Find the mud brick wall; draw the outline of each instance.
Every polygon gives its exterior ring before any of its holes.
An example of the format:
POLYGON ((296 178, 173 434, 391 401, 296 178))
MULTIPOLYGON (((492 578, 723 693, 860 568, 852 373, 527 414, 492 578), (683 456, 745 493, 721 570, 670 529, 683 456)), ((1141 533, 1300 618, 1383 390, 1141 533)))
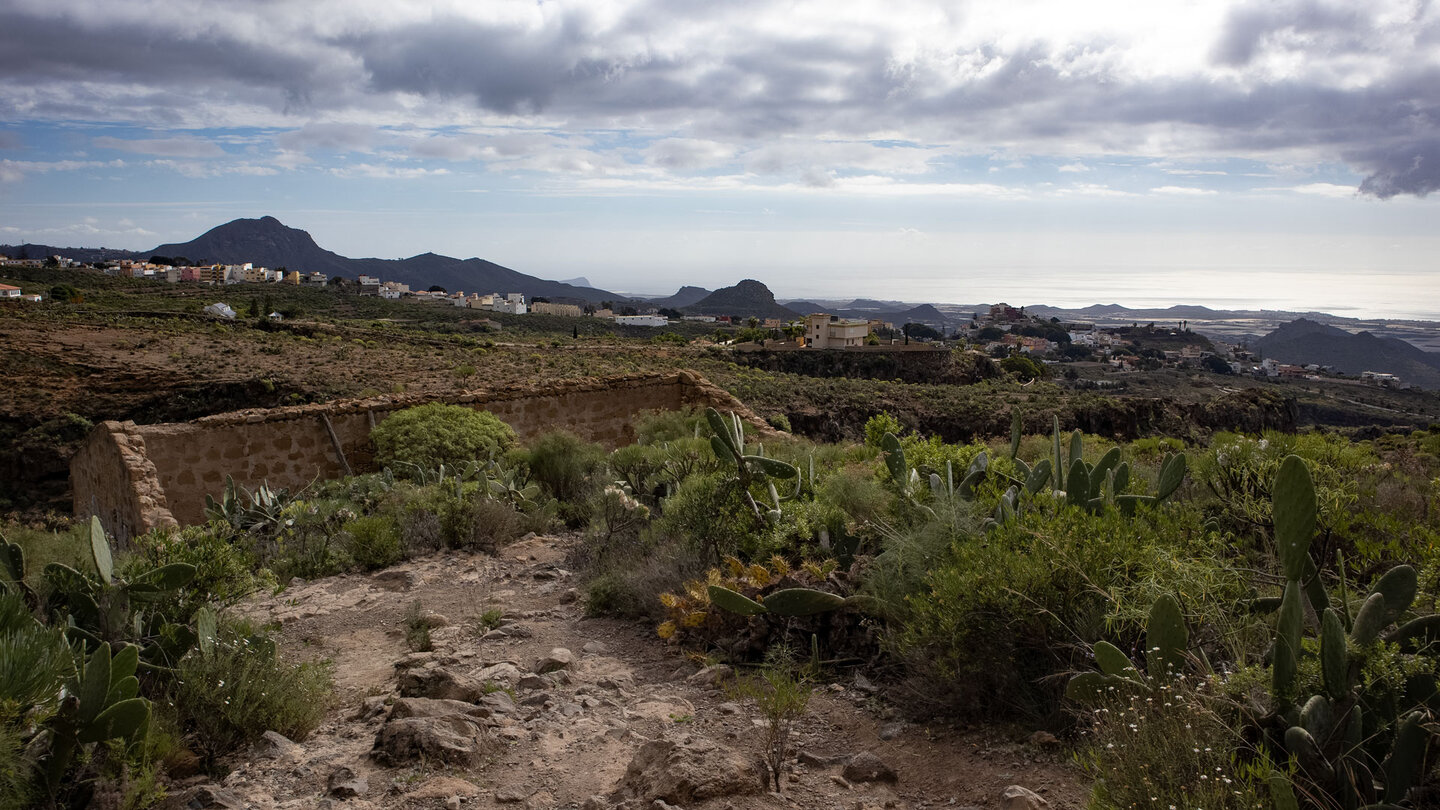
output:
POLYGON ((640 375, 574 382, 541 387, 523 385, 462 393, 451 397, 396 396, 323 404, 217 414, 190 422, 140 426, 110 422, 97 427, 71 464, 73 503, 78 518, 98 513, 109 531, 126 537, 160 526, 202 522, 206 494, 219 496, 227 475, 252 491, 263 482, 275 488, 301 489, 312 482, 375 469, 369 433, 373 426, 395 411, 433 400, 466 405, 496 414, 526 439, 558 427, 613 448, 633 441, 633 418, 642 411, 708 406, 735 411, 765 434, 771 430, 739 401, 690 371, 667 375, 640 375))

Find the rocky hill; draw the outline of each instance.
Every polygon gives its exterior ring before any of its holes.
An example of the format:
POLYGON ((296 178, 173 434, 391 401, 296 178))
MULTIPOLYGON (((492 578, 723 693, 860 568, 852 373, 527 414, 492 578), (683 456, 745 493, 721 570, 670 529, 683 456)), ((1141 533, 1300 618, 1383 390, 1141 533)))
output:
POLYGON ((1250 344, 1265 356, 1284 363, 1328 365, 1343 373, 1358 374, 1364 371, 1394 373, 1405 381, 1427 388, 1440 388, 1440 353, 1426 352, 1400 339, 1377 336, 1369 332, 1352 334, 1336 327, 1301 318, 1283 325, 1250 344))
POLYGON ((682 308, 688 313, 702 315, 736 315, 744 317, 795 319, 802 315, 777 303, 773 294, 764 283, 751 279, 746 279, 731 287, 719 289, 688 307, 682 308))
POLYGON ((693 305, 710 295, 712 291, 701 287, 687 285, 681 287, 676 294, 667 297, 650 299, 650 303, 658 307, 681 309, 693 305))
POLYGON ((555 301, 582 301, 627 300, 611 292, 536 278, 479 258, 458 259, 429 252, 401 260, 370 258, 352 259, 321 248, 306 231, 285 226, 272 216, 256 219, 238 219, 217 227, 189 242, 160 245, 145 255, 183 256, 193 261, 218 262, 251 262, 269 267, 283 267, 304 272, 316 271, 353 278, 363 273, 408 284, 413 288, 424 289, 435 284, 450 290, 464 290, 472 292, 519 292, 531 296, 542 296, 555 301))

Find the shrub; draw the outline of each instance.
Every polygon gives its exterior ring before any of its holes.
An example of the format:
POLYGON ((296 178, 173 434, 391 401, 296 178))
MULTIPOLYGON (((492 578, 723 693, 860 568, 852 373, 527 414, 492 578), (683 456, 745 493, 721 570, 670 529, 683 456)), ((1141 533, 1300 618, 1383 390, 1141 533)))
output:
POLYGON ((884 435, 889 432, 898 436, 903 432, 903 427, 897 418, 887 412, 881 412, 869 418, 864 427, 866 445, 875 448, 879 448, 884 435))
POLYGON ((659 540, 651 538, 616 538, 617 542, 606 545, 586 544, 577 549, 571 562, 581 573, 585 610, 588 616, 617 616, 625 618, 641 618, 658 621, 665 616, 665 609, 659 601, 659 594, 681 589, 686 581, 704 576, 706 562, 699 552, 700 544, 659 540))
POLYGON ((441 538, 448 548, 491 552, 511 542, 525 533, 527 524, 525 517, 507 503, 473 491, 461 497, 447 497, 440 501, 438 514, 441 538))
POLYGON ((370 431, 376 450, 376 462, 382 466, 403 467, 407 465, 428 468, 441 464, 453 466, 498 455, 514 445, 517 437, 511 428, 492 414, 464 407, 439 403, 431 403, 396 412, 370 431))
POLYGON ((789 736, 795 722, 805 714, 811 694, 810 686, 797 676, 793 663, 780 656, 772 656, 758 674, 739 678, 731 689, 733 696, 752 701, 765 720, 764 759, 769 770, 774 789, 778 794, 782 789, 782 778, 785 765, 789 758, 789 736))
POLYGON ((187 585, 177 590, 163 602, 151 602, 151 608, 162 610, 170 621, 188 624, 198 609, 207 604, 222 608, 236 603, 252 593, 273 586, 273 581, 254 573, 251 556, 229 540, 230 528, 221 522, 186 527, 178 531, 159 529, 133 539, 134 553, 120 568, 126 578, 146 570, 174 563, 186 563, 196 567, 196 575, 187 585))
POLYGON ((646 412, 637 417, 633 425, 637 443, 645 445, 652 445, 695 437, 700 426, 704 420, 703 414, 697 410, 690 408, 681 410, 663 410, 646 412))
POLYGON ((724 555, 746 552, 759 545, 756 533, 765 529, 745 502, 740 487, 720 473, 693 475, 681 481, 674 494, 662 501, 662 515, 653 523, 653 531, 658 536, 694 545, 701 555, 717 564, 724 555))
POLYGON ((286 664, 279 658, 274 641, 267 636, 254 634, 246 625, 223 623, 213 644, 197 647, 180 662, 178 676, 171 685, 170 703, 186 733, 186 743, 207 763, 255 742, 268 730, 274 730, 294 740, 301 740, 320 723, 331 701, 332 684, 329 663, 286 664))
POLYGON ((607 453, 600 445, 588 442, 567 431, 552 431, 541 436, 531 444, 524 460, 528 467, 531 481, 540 485, 547 494, 561 502, 561 514, 572 527, 583 524, 588 515, 585 501, 604 484, 601 475, 605 467, 607 453))
POLYGON ((405 638, 407 646, 412 652, 424 652, 432 650, 431 627, 421 602, 417 599, 409 607, 405 615, 405 638))
POLYGON ((777 430, 788 433, 792 432, 792 427, 787 415, 783 413, 775 413, 768 416, 766 420, 769 425, 777 430))
MULTIPOLYGON (((911 664, 921 686, 915 698, 942 696, 942 707, 966 715, 1056 718, 1060 687, 1049 675, 1088 666, 1074 645, 1104 639, 1127 651, 1139 645, 1146 614, 1156 598, 1183 583, 1187 612, 1209 619, 1222 643, 1243 646, 1255 640, 1240 627, 1251 623, 1233 608, 1250 589, 1244 573, 1229 564, 1223 537, 1202 529, 1199 511, 1180 504, 1143 510, 1131 518, 1112 511, 1097 515, 1061 504, 1046 510, 1037 506, 983 536, 928 523, 909 531, 908 540, 929 562, 903 567, 891 606, 901 610, 903 622, 892 639, 896 653, 911 664), (910 584, 923 566, 923 586, 910 584)), ((1213 659, 1235 657, 1245 650, 1228 650, 1215 643, 1209 652, 1213 659)))
POLYGON ((349 557, 364 570, 376 570, 396 564, 405 558, 405 549, 402 543, 400 529, 394 518, 388 515, 374 515, 354 518, 343 526, 343 530, 349 537, 349 557))

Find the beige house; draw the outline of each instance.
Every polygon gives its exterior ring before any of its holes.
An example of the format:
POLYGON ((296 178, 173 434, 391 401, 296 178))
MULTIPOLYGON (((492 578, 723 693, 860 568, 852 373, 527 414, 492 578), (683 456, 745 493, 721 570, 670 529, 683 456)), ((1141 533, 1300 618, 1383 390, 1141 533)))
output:
POLYGON ((530 306, 530 311, 536 314, 540 314, 573 317, 579 317, 583 314, 581 309, 578 305, 543 302, 533 302, 530 306))
POLYGON ((842 348, 863 346, 866 338, 870 333, 870 323, 864 320, 845 320, 833 315, 819 313, 810 315, 806 318, 805 345, 814 348, 842 348))

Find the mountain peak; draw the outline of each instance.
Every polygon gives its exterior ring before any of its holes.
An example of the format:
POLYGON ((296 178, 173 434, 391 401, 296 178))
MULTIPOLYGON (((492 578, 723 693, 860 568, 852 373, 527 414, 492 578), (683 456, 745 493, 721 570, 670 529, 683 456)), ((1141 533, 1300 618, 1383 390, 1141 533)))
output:
POLYGON ((750 317, 790 319, 798 317, 797 313, 777 303, 773 294, 764 283, 753 279, 745 279, 730 287, 719 289, 690 306, 683 308, 688 312, 709 315, 737 315, 750 317))

